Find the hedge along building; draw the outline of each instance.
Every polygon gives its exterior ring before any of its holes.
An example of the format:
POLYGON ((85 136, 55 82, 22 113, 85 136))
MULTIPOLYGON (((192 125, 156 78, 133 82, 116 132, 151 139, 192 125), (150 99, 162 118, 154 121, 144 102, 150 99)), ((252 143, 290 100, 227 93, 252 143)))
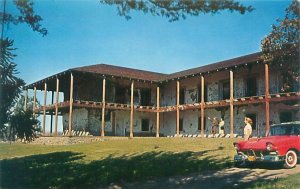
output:
MULTIPOLYGON (((252 134, 261 136, 268 132, 270 124, 300 119, 299 105, 300 93, 296 82, 287 93, 280 90, 285 83, 281 71, 265 64, 259 59, 260 52, 248 55, 172 74, 163 74, 103 64, 82 67, 70 69, 28 85, 25 88, 27 95, 29 89, 34 91, 34 102, 33 110, 34 114, 43 114, 42 131, 44 135, 48 135, 45 131, 46 115, 51 115, 51 121, 53 117, 55 122, 51 122, 50 136, 54 128, 53 136, 57 136, 58 115, 63 117, 63 130, 88 131, 94 135, 131 136, 160 136, 186 134, 207 134, 211 132, 211 118, 215 117, 224 120, 225 133, 233 137, 234 133, 243 134, 244 117, 248 116, 254 121, 252 134), (44 106, 36 107, 36 90, 44 91, 44 106), (47 91, 52 91, 52 104, 47 104, 47 91), (59 99, 59 93, 63 93, 64 99, 59 99)), ((68 136, 73 136, 70 131, 68 136)))

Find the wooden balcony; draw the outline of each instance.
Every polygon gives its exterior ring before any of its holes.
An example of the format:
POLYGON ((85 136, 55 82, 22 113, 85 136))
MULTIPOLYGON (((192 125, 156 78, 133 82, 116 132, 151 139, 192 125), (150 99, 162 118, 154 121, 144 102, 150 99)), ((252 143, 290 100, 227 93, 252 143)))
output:
MULTIPOLYGON (((270 102, 276 102, 296 100, 300 100, 300 92, 290 92, 288 93, 284 93, 270 94, 268 97, 270 102)), ((235 98, 233 101, 234 106, 238 106, 252 104, 261 104, 265 103, 265 96, 252 96, 250 97, 235 98)), ((73 103, 73 107, 76 108, 101 109, 103 105, 103 102, 87 101, 75 100, 73 103)), ((206 109, 230 106, 230 100, 220 100, 218 101, 212 101, 204 103, 204 108, 206 109)), ((130 111, 131 109, 131 104, 109 103, 105 103, 105 109, 112 110, 121 110, 130 111)), ((134 110, 138 112, 157 112, 156 106, 148 106, 134 105, 134 110)), ((179 105, 179 110, 191 110, 200 109, 201 103, 193 103, 191 104, 187 104, 179 105)), ((176 105, 172 105, 170 106, 162 106, 159 108, 159 112, 171 112, 176 111, 176 105)), ((69 100, 64 102, 60 102, 58 105, 59 110, 68 109, 70 105, 69 100)), ((50 113, 55 111, 55 104, 50 104, 45 107, 46 113, 50 113)), ((35 109, 36 113, 42 114, 44 106, 42 106, 35 109)))

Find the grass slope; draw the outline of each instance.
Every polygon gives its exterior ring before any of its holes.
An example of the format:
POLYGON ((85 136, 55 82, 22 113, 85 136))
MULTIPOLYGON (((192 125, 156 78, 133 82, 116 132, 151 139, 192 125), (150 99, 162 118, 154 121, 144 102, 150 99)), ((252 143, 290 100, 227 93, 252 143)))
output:
POLYGON ((0 144, 0 188, 92 188, 98 186, 105 186, 113 182, 115 183, 125 181, 138 181, 163 176, 180 175, 210 169, 216 170, 232 166, 232 158, 235 153, 231 144, 238 139, 210 139, 188 138, 135 138, 118 140, 110 139, 103 142, 99 142, 66 146, 52 146, 24 144, 0 144))

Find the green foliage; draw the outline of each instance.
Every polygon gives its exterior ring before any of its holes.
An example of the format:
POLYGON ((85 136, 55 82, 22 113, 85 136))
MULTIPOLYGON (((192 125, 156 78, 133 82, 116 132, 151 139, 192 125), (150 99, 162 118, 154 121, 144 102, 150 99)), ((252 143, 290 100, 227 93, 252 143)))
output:
MULTIPOLYGON (((32 103, 27 103, 27 107, 25 111, 25 98, 26 97, 22 96, 15 105, 13 113, 10 117, 10 123, 9 130, 10 140, 11 140, 15 139, 11 137, 18 136, 16 137, 20 139, 29 142, 34 140, 37 136, 37 135, 41 130, 39 123, 39 122, 33 115, 33 108, 32 103)), ((27 97, 27 102, 29 102, 33 99, 27 97)))
POLYGON ((244 6, 240 3, 233 0, 138 0, 140 1, 134 0, 100 0, 101 4, 113 5, 117 5, 118 15, 123 16, 127 19, 131 19, 130 12, 132 10, 137 11, 141 11, 146 14, 149 13, 154 16, 158 16, 165 17, 171 22, 176 21, 180 19, 184 19, 188 16, 197 16, 202 13, 204 14, 207 13, 215 14, 221 12, 219 11, 228 10, 232 12, 236 11, 242 14, 246 12, 251 12, 253 9, 253 7, 249 6, 248 7, 244 6))
POLYGON ((21 110, 15 111, 15 114, 11 116, 10 122, 10 126, 12 131, 13 136, 17 135, 17 138, 27 141, 32 141, 37 137, 36 133, 39 132, 40 132, 40 128, 38 124, 39 122, 32 114, 32 110, 29 109, 25 111, 22 108, 21 110))
POLYGON ((0 39, 0 49, 1 47, 0 58, 0 127, 1 131, 5 128, 5 124, 9 122, 9 116, 11 115, 12 111, 11 111, 18 98, 21 91, 21 87, 25 84, 24 81, 16 76, 18 73, 16 69, 16 65, 13 61, 13 59, 16 55, 11 52, 15 50, 15 48, 13 48, 13 40, 5 39, 0 39))
POLYGON ((1 23, 5 25, 6 24, 12 23, 16 25, 21 23, 25 23, 31 27, 33 31, 35 31, 43 35, 43 36, 47 35, 47 29, 42 27, 42 25, 40 23, 42 20, 41 16, 40 16, 36 14, 35 13, 33 9, 33 2, 29 0, 13 0, 13 2, 16 7, 19 11, 20 14, 16 15, 14 15, 10 13, 4 12, 0 12, 0 19, 5 23, 1 23))
POLYGON ((272 24, 272 31, 262 40, 261 45, 262 53, 263 53, 261 58, 266 62, 272 65, 277 69, 283 71, 283 81, 282 92, 288 92, 293 90, 292 88, 295 84, 299 85, 299 41, 300 31, 299 14, 300 16, 299 1, 293 0, 290 6, 286 9, 286 13, 284 19, 277 19, 277 24, 272 24), (283 66, 286 69, 282 69, 283 66))

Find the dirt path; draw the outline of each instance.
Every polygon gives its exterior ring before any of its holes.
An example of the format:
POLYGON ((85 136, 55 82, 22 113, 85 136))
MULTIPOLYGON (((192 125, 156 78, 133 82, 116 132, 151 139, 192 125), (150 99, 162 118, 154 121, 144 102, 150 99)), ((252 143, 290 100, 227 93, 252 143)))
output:
POLYGON ((184 176, 177 176, 146 181, 142 182, 128 183, 124 183, 116 185, 112 184, 109 188, 111 189, 138 188, 161 188, 168 189, 179 188, 183 189, 198 188, 210 189, 233 188, 239 188, 239 186, 246 183, 253 184, 252 180, 253 181, 262 180, 271 180, 285 177, 292 174, 300 173, 300 164, 296 168, 292 169, 270 168, 230 168, 218 171, 207 171, 199 173, 196 173, 184 176))

